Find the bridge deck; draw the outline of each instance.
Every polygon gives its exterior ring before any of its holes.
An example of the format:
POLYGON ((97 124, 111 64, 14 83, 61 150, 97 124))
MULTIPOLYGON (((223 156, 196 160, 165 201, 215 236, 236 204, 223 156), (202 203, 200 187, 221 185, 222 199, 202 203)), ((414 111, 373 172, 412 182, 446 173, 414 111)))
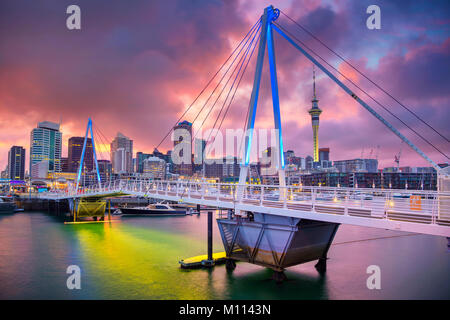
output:
POLYGON ((450 237, 450 193, 430 191, 340 188, 288 186, 283 188, 278 186, 251 185, 239 186, 232 184, 195 183, 184 181, 159 181, 155 182, 141 181, 117 181, 109 185, 98 188, 87 189, 83 192, 51 193, 41 194, 39 198, 52 199, 63 199, 85 197, 103 197, 129 195, 211 206, 226 209, 233 209, 237 212, 262 212, 277 215, 379 228, 429 234, 450 237))

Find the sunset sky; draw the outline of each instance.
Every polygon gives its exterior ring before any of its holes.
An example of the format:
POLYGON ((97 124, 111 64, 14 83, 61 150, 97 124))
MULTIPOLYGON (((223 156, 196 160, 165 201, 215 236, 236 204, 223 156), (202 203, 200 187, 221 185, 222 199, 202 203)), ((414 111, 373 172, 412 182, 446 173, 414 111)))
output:
MULTIPOLYGON (((119 131, 134 140, 134 151, 150 152, 192 101, 263 12, 265 6, 272 4, 306 27, 325 43, 347 59, 448 138, 450 134, 450 59, 450 1, 364 1, 265 1, 166 0, 162 1, 120 0, 42 0, 38 1, 2 0, 0 6, 0 171, 6 167, 9 148, 13 145, 25 146, 28 163, 30 132, 39 121, 62 121, 63 155, 67 155, 67 139, 73 136, 82 136, 89 116, 109 141, 119 131), (81 30, 67 30, 66 25, 66 9, 71 3, 81 7, 81 30), (381 30, 369 30, 366 26, 366 7, 376 3, 381 9, 381 30)), ((394 155, 402 149, 401 165, 424 166, 428 164, 343 91, 321 71, 317 71, 317 93, 322 114, 320 120, 319 141, 321 147, 330 147, 331 161, 360 157, 363 149, 365 157, 373 150, 374 157, 378 145, 380 166, 394 166, 394 155)), ((299 156, 312 155, 312 133, 310 115, 306 112, 311 106, 312 84, 312 64, 279 35, 274 34, 285 150, 292 149, 299 156)), ((361 77, 281 14, 277 22, 322 55, 330 63, 375 96, 393 112, 446 153, 450 154, 450 144, 440 137, 361 77)), ((255 53, 222 128, 243 128, 249 101, 254 71, 255 53)), ((268 67, 266 55, 256 121, 258 127, 272 128, 273 122, 268 67)), ((372 101, 356 90, 358 95, 389 120, 436 162, 444 162, 448 160, 390 116, 372 101)), ((192 121, 200 107, 199 103, 184 119, 192 121)), ((161 149, 165 151, 171 145, 168 139, 161 149)), ((212 127, 214 117, 204 127, 212 127)))

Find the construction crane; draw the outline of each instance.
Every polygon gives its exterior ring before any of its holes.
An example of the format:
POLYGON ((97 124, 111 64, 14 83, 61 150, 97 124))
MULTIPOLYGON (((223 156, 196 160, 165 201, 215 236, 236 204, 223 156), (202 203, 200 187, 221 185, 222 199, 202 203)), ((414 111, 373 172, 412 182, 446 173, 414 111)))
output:
POLYGON ((394 155, 394 162, 395 162, 397 167, 397 171, 399 171, 399 166, 402 150, 402 148, 403 142, 400 147, 399 153, 396 155, 394 155))

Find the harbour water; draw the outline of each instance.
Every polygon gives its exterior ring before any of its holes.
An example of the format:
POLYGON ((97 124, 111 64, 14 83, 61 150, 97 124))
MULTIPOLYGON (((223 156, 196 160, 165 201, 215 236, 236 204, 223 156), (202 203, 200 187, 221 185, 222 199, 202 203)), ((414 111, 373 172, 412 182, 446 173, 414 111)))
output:
MULTIPOLYGON (((239 261, 233 273, 227 273, 224 265, 209 269, 185 270, 179 268, 178 260, 206 253, 207 214, 178 217, 125 217, 114 223, 73 225, 64 225, 59 219, 44 213, 22 213, 0 216, 0 299, 450 299, 450 254, 447 250, 447 238, 351 226, 341 226, 329 251, 328 270, 325 276, 320 276, 314 268, 314 262, 292 267, 286 271, 288 280, 280 285, 271 280, 271 270, 239 261), (67 277, 66 270, 69 265, 78 265, 81 270, 81 290, 69 290, 66 285, 67 277), (371 265, 378 265, 381 271, 381 289, 368 289, 366 283, 368 276, 367 267, 371 265)), ((215 222, 214 237, 214 252, 223 251, 221 239, 215 222)))

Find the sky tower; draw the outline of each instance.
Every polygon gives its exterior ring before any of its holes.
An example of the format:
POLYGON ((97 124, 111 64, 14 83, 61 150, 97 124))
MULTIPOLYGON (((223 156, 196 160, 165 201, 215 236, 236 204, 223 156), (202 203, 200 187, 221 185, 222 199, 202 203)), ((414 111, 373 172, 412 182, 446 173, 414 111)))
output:
POLYGON ((318 152, 319 146, 318 138, 319 124, 319 117, 322 112, 322 111, 318 106, 318 101, 320 101, 316 98, 315 77, 315 69, 313 65, 313 91, 312 108, 307 112, 311 115, 313 134, 313 145, 314 149, 313 154, 314 162, 317 163, 319 162, 319 150, 318 152))

